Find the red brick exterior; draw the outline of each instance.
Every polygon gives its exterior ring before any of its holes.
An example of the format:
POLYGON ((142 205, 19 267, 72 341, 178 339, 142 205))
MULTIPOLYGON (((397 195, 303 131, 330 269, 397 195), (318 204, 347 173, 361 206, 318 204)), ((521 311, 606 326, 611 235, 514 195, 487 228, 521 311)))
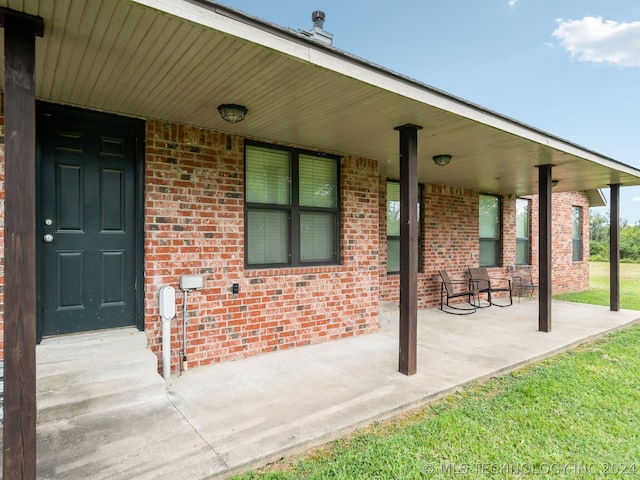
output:
MULTIPOLYGON (((470 190, 438 185, 424 185, 420 208, 424 215, 422 221, 422 270, 418 275, 418 298, 419 308, 435 307, 439 302, 440 280, 438 270, 445 269, 454 277, 461 278, 468 267, 477 267, 479 260, 479 214, 478 210, 479 192, 470 190)), ((585 193, 554 193, 552 207, 553 213, 552 236, 553 262, 553 294, 589 289, 589 219, 588 214, 589 202, 585 193), (583 210, 583 261, 572 262, 572 206, 580 206, 583 210)), ((516 199, 513 195, 501 196, 501 267, 489 269, 492 275, 509 277, 508 266, 515 263, 516 253, 516 199)), ((380 300, 385 301, 399 301, 399 274, 386 274, 386 178, 380 178, 380 300)), ((536 279, 538 275, 538 196, 531 196, 531 227, 530 236, 532 270, 536 279)))
POLYGON ((552 252, 552 282, 554 294, 584 290, 589 289, 589 237, 589 200, 584 192, 568 192, 553 195, 552 211, 553 215, 552 252), (572 209, 575 205, 582 208, 582 253, 580 261, 572 261, 572 209))
MULTIPOLYGON (((188 298, 187 358, 189 367, 234 359, 376 331, 378 327, 378 301, 398 299, 398 276, 386 274, 386 179, 379 177, 377 163, 368 159, 344 157, 341 162, 341 264, 337 266, 277 269, 246 269, 244 265, 244 203, 243 138, 192 127, 149 120, 146 124, 144 244, 145 266, 145 325, 150 347, 160 358, 161 326, 158 309, 158 290, 163 285, 172 285, 177 291, 177 316, 172 323, 171 359, 174 372, 178 368, 182 346, 182 295, 179 289, 179 277, 184 274, 203 274, 206 284, 201 291, 190 292, 188 298), (239 294, 232 294, 233 283, 239 284, 239 294)), ((460 276, 466 267, 478 265, 478 192, 440 185, 425 185, 420 207, 424 215, 422 260, 423 270, 419 275, 419 307, 431 307, 437 304, 439 288, 436 270, 445 268, 460 276)), ((582 193, 554 194, 554 293, 588 288, 588 198, 582 193), (571 209, 573 205, 583 206, 584 249, 583 262, 571 262, 571 209)), ((503 244, 502 271, 515 260, 515 198, 504 196, 502 202, 503 244)), ((537 264, 537 203, 534 196, 532 203, 532 264, 537 264)), ((0 226, 4 217, 4 152, 0 150, 0 226)), ((0 353, 2 348, 2 325, 0 316, 0 353)))
MULTIPOLYGON (((342 265, 307 268, 265 269, 245 269, 243 252, 244 236, 243 138, 232 136, 229 150, 226 135, 196 128, 149 121, 147 127, 145 214, 145 327, 152 350, 160 355, 161 333, 157 297, 160 285, 171 285, 179 292, 179 276, 185 274, 203 274, 205 279, 205 289, 189 293, 188 304, 187 355, 189 366, 200 365, 377 331, 378 287, 378 179, 376 162, 348 157, 341 161, 341 239, 342 265), (240 292, 234 296, 231 288, 236 282, 240 292)), ((182 297, 179 293, 178 318, 172 322, 172 367, 176 369, 181 348, 182 297)))

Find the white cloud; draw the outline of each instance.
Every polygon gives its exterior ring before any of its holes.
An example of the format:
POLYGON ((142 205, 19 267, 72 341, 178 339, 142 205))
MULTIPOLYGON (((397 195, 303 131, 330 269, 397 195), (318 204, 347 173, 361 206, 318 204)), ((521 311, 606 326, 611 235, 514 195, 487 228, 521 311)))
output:
POLYGON ((633 199, 632 197, 632 202, 639 203, 640 203, 640 197, 634 197, 633 199))
POLYGON ((609 63, 621 66, 640 66, 640 21, 625 23, 620 23, 610 20, 604 20, 600 17, 588 17, 578 20, 557 20, 558 27, 551 35, 561 40, 561 45, 577 60, 585 62, 609 63))
POLYGON ((511 8, 515 8, 516 4, 517 4, 518 0, 509 0, 508 3, 509 7, 511 8))

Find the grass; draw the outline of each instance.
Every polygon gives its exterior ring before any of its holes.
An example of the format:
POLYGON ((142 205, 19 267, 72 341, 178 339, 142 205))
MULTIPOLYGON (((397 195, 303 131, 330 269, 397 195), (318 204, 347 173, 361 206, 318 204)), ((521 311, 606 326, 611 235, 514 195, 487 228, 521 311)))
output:
MULTIPOLYGON (((522 478, 634 478, 640 474, 640 326, 636 325, 593 342, 511 373, 471 387, 410 413, 362 430, 313 452, 235 477, 239 480, 312 479, 434 479, 459 477, 503 479, 522 478)), ((575 297, 585 303, 608 304, 608 264, 591 264, 592 289, 575 297)), ((640 309, 640 293, 632 288, 640 279, 640 265, 622 264, 621 268, 622 308, 640 309)))
POLYGON ((515 478, 631 478, 640 474, 640 394, 638 390, 640 366, 640 324, 530 366, 524 369, 466 389, 462 392, 430 404, 420 410, 385 423, 379 423, 306 456, 236 477, 245 480, 269 479, 398 479, 449 478, 464 475, 468 478, 510 479, 515 478))
MULTIPOLYGON (((559 295, 554 296, 555 299, 581 303, 604 305, 609 305, 609 263, 601 262, 590 262, 590 289, 586 291, 559 295)), ((637 287, 640 283, 640 264, 621 263, 620 266, 620 305, 622 309, 640 310, 640 289, 637 287)))

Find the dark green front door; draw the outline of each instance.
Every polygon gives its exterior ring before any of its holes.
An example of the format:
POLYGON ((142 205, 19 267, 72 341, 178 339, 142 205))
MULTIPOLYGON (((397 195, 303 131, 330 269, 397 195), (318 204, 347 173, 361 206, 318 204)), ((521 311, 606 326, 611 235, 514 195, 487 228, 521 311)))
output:
POLYGON ((39 105, 38 118, 39 167, 38 172, 39 211, 37 217, 40 248, 38 262, 41 336, 45 336, 136 325, 136 169, 138 128, 135 122, 106 115, 39 105))

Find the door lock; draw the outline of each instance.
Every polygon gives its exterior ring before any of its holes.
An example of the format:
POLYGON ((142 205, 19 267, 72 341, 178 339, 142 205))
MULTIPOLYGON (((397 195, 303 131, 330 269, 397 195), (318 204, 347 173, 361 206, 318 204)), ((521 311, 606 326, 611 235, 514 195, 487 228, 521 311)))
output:
POLYGON ((52 234, 45 234, 43 238, 43 239, 45 243, 49 243, 53 242, 54 238, 52 234))

